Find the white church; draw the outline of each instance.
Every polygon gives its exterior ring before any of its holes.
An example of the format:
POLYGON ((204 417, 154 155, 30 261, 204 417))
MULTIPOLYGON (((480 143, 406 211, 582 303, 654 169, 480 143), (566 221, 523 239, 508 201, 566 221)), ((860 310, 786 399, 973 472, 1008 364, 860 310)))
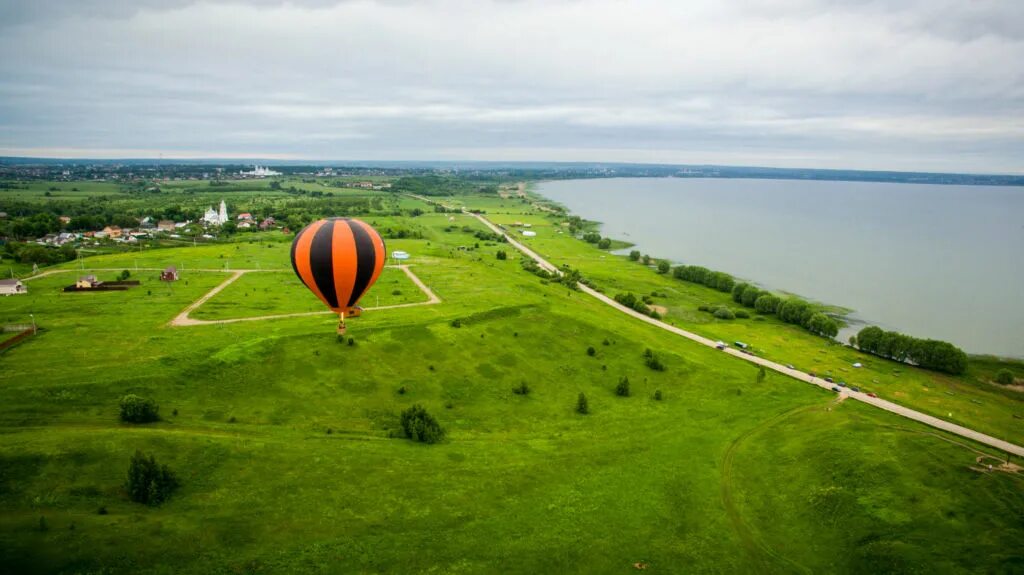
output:
POLYGON ((226 203, 222 200, 219 207, 219 211, 215 211, 212 206, 206 211, 203 217, 203 222, 212 225, 221 225, 228 221, 228 216, 226 207, 226 203))
POLYGON ((269 167, 256 165, 252 171, 239 171, 240 176, 264 177, 281 175, 283 173, 270 169, 269 167))

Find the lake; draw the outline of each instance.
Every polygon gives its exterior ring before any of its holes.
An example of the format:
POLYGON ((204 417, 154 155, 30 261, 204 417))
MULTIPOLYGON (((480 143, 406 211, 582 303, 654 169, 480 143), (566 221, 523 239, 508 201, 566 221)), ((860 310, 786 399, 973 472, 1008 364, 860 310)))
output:
POLYGON ((1024 187, 903 184, 855 182, 681 178, 622 178, 544 182, 537 187, 539 194, 558 202, 585 219, 602 222, 602 235, 633 242, 643 254, 727 272, 768 288, 851 309, 850 326, 839 337, 844 341, 865 322, 919 337, 947 340, 970 352, 1024 358, 1024 187))

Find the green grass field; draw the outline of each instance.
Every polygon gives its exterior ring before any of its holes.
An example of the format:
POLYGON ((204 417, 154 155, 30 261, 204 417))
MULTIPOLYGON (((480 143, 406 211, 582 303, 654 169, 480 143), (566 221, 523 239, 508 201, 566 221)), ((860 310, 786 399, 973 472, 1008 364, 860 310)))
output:
MULTIPOLYGON (((629 318, 580 293, 523 272, 516 254, 497 261, 497 249, 450 225, 483 229, 467 217, 428 213, 418 217, 371 217, 378 227, 400 224, 420 230, 424 239, 388 240, 388 248, 410 251, 413 270, 444 303, 374 311, 348 322, 355 345, 338 344, 332 315, 171 328, 170 319, 228 276, 219 269, 289 269, 287 242, 240 242, 87 258, 90 269, 181 268, 183 280, 169 285, 147 271, 132 272, 143 284, 124 292, 61 293, 76 271, 30 280, 28 295, 0 299, 0 320, 14 324, 33 314, 44 331, 0 356, 0 571, 15 573, 281 573, 420 572, 449 573, 626 573, 641 561, 654 573, 903 573, 1011 572, 1024 570, 1024 476, 974 471, 981 449, 855 402, 836 403, 833 395, 773 373, 759 383, 756 368, 629 318), (123 490, 130 455, 138 449, 151 453, 178 473, 182 487, 160 508, 131 503, 123 490), (399 412, 418 402, 449 431, 444 443, 428 446, 397 437, 399 412), (143 426, 118 422, 118 399, 129 392, 157 400, 163 420, 143 426), (652 372, 642 361, 647 347, 658 353, 668 369, 652 372), (632 383, 632 397, 616 397, 613 387, 623 375, 632 383), (573 411, 580 391, 590 399, 590 415, 573 411), (533 391, 525 396, 512 393, 524 381, 533 391)), ((857 354, 771 321, 719 323, 697 314, 694 303, 717 293, 666 278, 554 231, 546 217, 502 210, 501 200, 486 199, 490 218, 532 219, 539 236, 527 242, 558 263, 572 263, 607 291, 662 292, 673 322, 719 337, 749 340, 763 355, 837 373, 857 354)), ((1017 433, 1007 418, 1019 405, 965 378, 946 378, 876 360, 866 370, 884 396, 927 409, 925 384, 968 425, 1017 433), (961 396, 985 398, 977 413, 959 412, 961 396)), ((196 311, 193 317, 211 319, 316 310, 316 301, 288 271, 250 273, 196 311)), ((363 305, 421 301, 423 295, 398 270, 388 270, 364 298, 363 305)))

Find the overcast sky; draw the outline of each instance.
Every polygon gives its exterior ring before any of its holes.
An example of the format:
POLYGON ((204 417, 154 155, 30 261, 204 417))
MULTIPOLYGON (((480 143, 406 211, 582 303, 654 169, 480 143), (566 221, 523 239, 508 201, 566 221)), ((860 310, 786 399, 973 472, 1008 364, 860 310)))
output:
POLYGON ((508 0, 338 1, 4 0, 0 4, 0 155, 71 157, 212 157, 338 160, 512 160, 689 163, 807 167, 1024 173, 1024 1, 950 0, 654 0, 608 1, 508 0))

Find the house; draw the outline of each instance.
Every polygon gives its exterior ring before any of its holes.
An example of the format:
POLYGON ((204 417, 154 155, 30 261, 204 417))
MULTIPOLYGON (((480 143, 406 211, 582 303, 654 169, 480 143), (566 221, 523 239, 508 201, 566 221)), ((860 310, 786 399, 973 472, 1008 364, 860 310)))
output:
POLYGON ((161 281, 178 281, 178 273, 174 265, 168 267, 161 273, 160 278, 161 281))
POLYGON ((237 228, 240 229, 248 229, 248 228, 252 227, 253 223, 250 221, 241 221, 241 222, 237 224, 237 228))
POLYGON ((252 221, 254 217, 250 214, 252 213, 244 212, 246 213, 241 213, 237 216, 237 220, 242 221, 252 221))
POLYGON ((20 280, 14 279, 2 279, 0 282, 0 295, 6 296, 23 294, 27 293, 27 289, 20 280))
POLYGON ((104 237, 117 238, 121 237, 122 229, 118 226, 106 226, 102 231, 105 233, 104 237))
POLYGON ((88 276, 79 277, 75 284, 75 288, 88 289, 97 287, 103 283, 97 279, 95 275, 86 275, 88 276))
POLYGON ((172 220, 160 220, 157 224, 157 230, 165 232, 173 232, 175 229, 175 222, 172 220))
POLYGON ((273 228, 275 225, 275 221, 273 217, 268 217, 259 224, 259 228, 264 231, 273 228))
POLYGON ((70 223, 71 219, 69 216, 59 216, 59 220, 61 224, 66 224, 70 223))

